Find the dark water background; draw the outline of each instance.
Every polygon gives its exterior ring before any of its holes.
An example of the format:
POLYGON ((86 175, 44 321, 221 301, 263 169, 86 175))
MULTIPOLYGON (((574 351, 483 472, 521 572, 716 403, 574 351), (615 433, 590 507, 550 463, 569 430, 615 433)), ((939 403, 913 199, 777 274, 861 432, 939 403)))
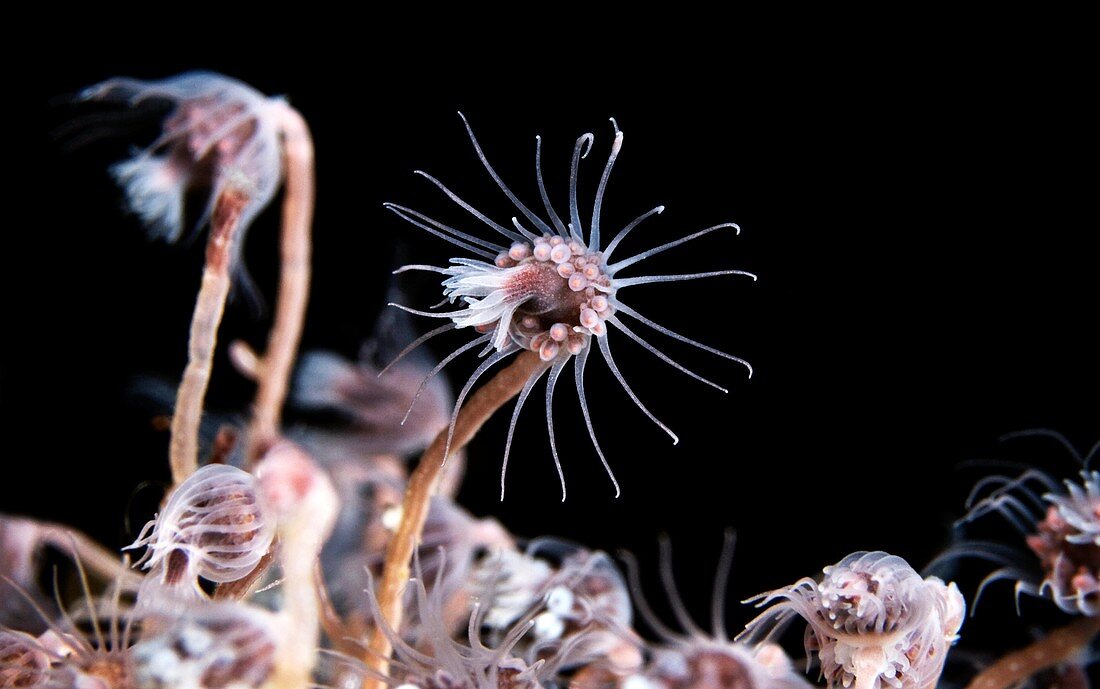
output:
MULTIPOLYGON (((1095 118, 1064 57, 1043 57, 1010 44, 991 55, 932 64, 920 50, 882 56, 809 53, 793 67, 773 54, 704 47, 674 60, 659 46, 629 55, 595 55, 585 66, 515 51, 501 60, 448 45, 427 48, 436 59, 422 68, 419 55, 362 53, 340 43, 328 57, 218 55, 142 60, 89 47, 78 60, 27 83, 13 107, 19 117, 6 204, 17 212, 6 224, 0 404, 9 477, 0 483, 0 509, 76 524, 112 547, 132 541, 167 476, 166 437, 129 393, 138 375, 176 380, 184 364, 186 327, 201 268, 202 242, 174 248, 148 242, 103 169, 153 129, 68 150, 52 132, 75 116, 64 96, 117 73, 153 79, 191 68, 219 69, 268 93, 286 94, 314 128, 319 185, 314 286, 304 345, 353 355, 384 304, 389 270, 403 260, 439 262, 452 255, 448 247, 382 210, 382 201, 395 200, 469 229, 473 224, 411 170, 422 168, 451 184, 494 219, 515 214, 475 159, 456 112, 465 111, 496 168, 522 198, 538 204, 533 171, 534 135, 542 133, 548 185, 563 211, 572 141, 589 130, 597 139, 581 175, 582 204, 590 204, 615 116, 627 137, 603 207, 606 228, 617 227, 659 203, 668 210, 635 232, 631 246, 640 250, 725 220, 741 224, 742 236, 716 234, 652 259, 646 270, 659 274, 741 267, 761 277, 635 287, 628 302, 664 325, 751 360, 757 371, 750 381, 736 365, 653 335, 667 353, 731 388, 727 396, 687 379, 619 335, 616 358, 637 392, 682 438, 675 448, 631 403, 596 357, 588 368, 588 388, 598 432, 624 491, 617 501, 589 444, 570 384, 559 385, 555 422, 571 495, 561 504, 537 393, 519 424, 506 501, 496 502, 507 413, 492 422, 474 443, 462 503, 524 535, 557 534, 601 549, 629 549, 641 558, 654 592, 658 534, 670 535, 689 607, 704 611, 724 527, 739 533, 730 600, 783 585, 859 549, 888 549, 920 567, 944 547, 970 485, 994 468, 966 464, 978 460, 1021 462, 1072 478, 1076 466, 1060 446, 1042 437, 999 443, 1003 433, 1031 428, 1057 429, 1083 451, 1100 437, 1100 359, 1095 335, 1100 278, 1095 250, 1095 118)), ((247 237, 246 260, 264 296, 273 297, 277 213, 268 212, 247 237)), ((232 415, 249 402, 250 391, 219 355, 210 408, 232 415)), ((237 301, 228 310, 221 338, 263 343, 268 322, 237 301)), ((425 306, 436 301, 430 275, 402 280, 412 302, 425 306)), ((991 589, 988 620, 1011 608, 1010 586, 991 589)), ((727 618, 737 628, 751 613, 733 603, 727 618)), ((1002 635, 979 615, 974 634, 1002 635)), ((452 366, 453 381, 473 368, 463 359, 452 366)))

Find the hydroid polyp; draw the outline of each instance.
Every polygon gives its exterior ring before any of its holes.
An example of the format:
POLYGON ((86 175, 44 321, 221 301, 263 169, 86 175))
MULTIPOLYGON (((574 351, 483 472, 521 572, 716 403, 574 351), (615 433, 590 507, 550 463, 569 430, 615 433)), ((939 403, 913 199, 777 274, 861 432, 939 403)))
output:
MULTIPOLYGON (((744 359, 721 351, 666 328, 624 303, 621 292, 629 287, 731 275, 757 277, 743 270, 726 270, 664 275, 625 276, 621 274, 644 260, 719 230, 741 231, 735 223, 720 223, 616 261, 619 244, 646 219, 665 210, 660 205, 630 221, 605 244, 601 235, 601 213, 609 178, 622 146, 623 134, 613 117, 614 139, 598 184, 587 228, 581 214, 578 192, 579 163, 590 153, 595 137, 589 132, 576 140, 570 170, 567 217, 563 219, 551 204, 542 175, 540 137, 536 137, 536 181, 545 212, 544 218, 525 205, 502 180, 487 159, 466 118, 460 113, 475 151, 485 170, 521 215, 510 218, 510 227, 492 220, 427 172, 415 171, 497 235, 490 240, 443 223, 407 207, 388 202, 385 207, 408 222, 468 252, 477 258, 453 257, 445 267, 417 264, 403 266, 397 272, 416 270, 442 274, 445 302, 461 306, 451 311, 421 310, 390 304, 414 314, 448 321, 415 340, 397 359, 434 336, 456 329, 471 328, 476 336, 443 358, 425 379, 423 385, 459 355, 479 347, 482 361, 461 389, 451 420, 451 435, 463 401, 480 377, 501 360, 525 350, 537 353, 541 361, 520 392, 510 421, 501 473, 501 499, 518 415, 537 383, 546 375, 545 406, 551 449, 565 500, 565 481, 555 438, 552 404, 557 382, 568 363, 574 361, 574 381, 587 431, 618 496, 620 487, 597 439, 584 382, 584 373, 592 348, 597 349, 619 384, 638 408, 677 443, 677 435, 647 408, 627 381, 612 355, 608 333, 615 328, 675 369, 722 392, 728 392, 670 357, 621 320, 624 315, 666 336, 745 366, 751 376, 752 368, 744 359)), ((450 439, 444 456, 450 455, 450 439)))
POLYGON ((741 636, 765 641, 778 634, 798 616, 806 622, 805 645, 808 660, 816 654, 821 673, 831 689, 933 689, 942 673, 948 649, 956 640, 965 615, 965 601, 954 583, 945 583, 937 577, 922 578, 904 559, 881 551, 851 553, 835 565, 823 567, 821 579, 804 578, 791 585, 762 594, 746 601, 769 607, 747 625, 741 636))
POLYGON ((258 369, 255 411, 247 438, 249 462, 254 461, 279 437, 281 411, 300 336, 308 294, 313 193, 313 144, 306 121, 281 98, 269 98, 239 81, 212 72, 191 72, 158 81, 113 78, 82 91, 82 100, 113 101, 133 106, 147 100, 164 101, 172 106, 158 137, 151 145, 112 167, 112 174, 126 191, 127 204, 155 236, 173 242, 181 236, 186 195, 197 188, 210 191, 203 221, 210 225, 203 276, 192 320, 187 364, 177 394, 172 421, 170 460, 174 485, 182 484, 198 467, 198 431, 221 320, 233 277, 248 283, 239 258, 244 236, 252 220, 271 202, 280 185, 284 183, 280 287, 268 348, 258 369))

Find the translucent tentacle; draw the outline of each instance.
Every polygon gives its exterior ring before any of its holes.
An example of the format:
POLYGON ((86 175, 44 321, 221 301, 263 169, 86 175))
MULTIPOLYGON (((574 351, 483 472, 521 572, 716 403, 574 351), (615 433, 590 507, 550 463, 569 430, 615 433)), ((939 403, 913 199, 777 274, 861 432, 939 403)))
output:
POLYGON ((600 250, 600 219, 603 199, 610 174, 621 148, 623 140, 623 134, 614 118, 610 118, 614 131, 614 139, 608 160, 598 186, 594 203, 588 246, 591 251, 596 252, 600 250))
POLYGON ((715 574, 712 595, 711 619, 713 632, 717 640, 721 643, 727 643, 729 639, 725 623, 725 610, 726 592, 734 554, 736 539, 736 534, 731 528, 724 531, 723 546, 715 574))
POLYGON ((578 353, 574 364, 575 382, 582 412, 591 440, 599 458, 615 489, 615 498, 620 497, 621 493, 619 484, 596 438, 589 408, 587 403, 583 380, 584 372, 591 349, 590 343, 578 353))
POLYGON ((1086 469, 1090 469, 1092 460, 1099 456, 1100 456, 1100 439, 1089 449, 1084 458, 1083 464, 1086 469))
MULTIPOLYGON (((451 445, 458 416, 465 398, 469 393, 475 383, 489 368, 503 359, 519 350, 519 346, 511 346, 504 350, 495 352, 476 369, 462 389, 456 401, 449 426, 447 440, 445 446, 443 463, 445 464, 449 458, 451 445)), ((479 338, 473 342, 478 344, 483 338, 479 338)), ((486 334, 485 338, 490 337, 486 334)))
POLYGON ((1015 581, 1014 592, 1016 614, 1020 615, 1020 593, 1026 593, 1035 597, 1041 597, 1041 590, 1033 585, 1025 581, 1028 573, 1016 567, 1005 567, 992 572, 983 579, 975 593, 971 607, 971 617, 975 614, 978 605, 987 587, 995 582, 1008 579, 1015 581))
POLYGON ((1012 432, 1003 435, 997 439, 1001 442, 1023 437, 1031 437, 1040 436, 1052 438, 1068 451, 1073 458, 1079 463, 1084 464, 1086 460, 1064 434, 1051 429, 1043 429, 1039 428, 1012 432))
POLYGON ((975 507, 960 523, 969 522, 992 511, 998 512, 1022 535, 1027 536, 1033 532, 1035 524, 1038 520, 1028 507, 1012 494, 1001 494, 984 500, 975 507))
POLYGON ((574 150, 571 164, 569 188, 569 200, 571 225, 570 232, 573 238, 583 242, 584 238, 583 226, 580 219, 577 195, 577 186, 579 166, 579 161, 587 156, 591 149, 595 137, 591 133, 587 133, 578 138, 574 150))
POLYGON ((644 213, 636 218, 624 227, 613 239, 604 252, 605 261, 608 260, 621 241, 637 226, 643 221, 654 214, 661 214, 666 206, 660 205, 644 213))
POLYGON ((438 188, 451 200, 490 228, 514 241, 526 241, 524 237, 497 223, 465 201, 435 177, 422 170, 414 170, 414 174, 418 175, 428 180, 438 188))
POLYGON ((491 259, 495 259, 496 254, 490 252, 453 237, 417 220, 390 204, 385 204, 383 206, 406 221, 446 241, 473 253, 491 259))
POLYGON ((521 224, 517 216, 512 216, 511 220, 514 227, 515 227, 525 236, 531 237, 532 242, 537 235, 526 228, 521 224))
POLYGON ((428 216, 413 209, 393 203, 384 203, 382 207, 395 211, 401 211, 433 226, 441 231, 450 233, 456 237, 471 244, 480 246, 490 251, 498 253, 506 248, 502 245, 484 240, 438 221, 428 216))
POLYGON ((428 317, 439 318, 451 318, 457 316, 467 315, 467 310, 463 310, 451 312, 434 312, 418 310, 399 304, 390 302, 387 306, 395 307, 412 314, 428 317))
POLYGON ((495 329, 492 344, 495 349, 499 350, 504 348, 509 340, 511 329, 511 322, 515 312, 526 300, 517 301, 506 307, 501 314, 497 328, 495 329))
POLYGON ((649 319, 630 307, 617 300, 613 300, 613 304, 616 310, 626 314, 659 332, 680 341, 716 355, 739 363, 747 368, 749 379, 753 374, 753 368, 748 361, 681 335, 649 319))
POLYGON ((608 265, 608 271, 615 272, 624 269, 638 262, 657 254, 713 232, 720 229, 729 228, 736 228, 738 235, 740 230, 739 226, 733 223, 724 223, 718 225, 712 226, 681 238, 647 250, 618 262, 608 265))
POLYGON ((674 616, 683 629, 696 638, 707 638, 707 634, 697 625, 691 617, 679 593, 673 572, 671 542, 667 536, 662 536, 659 541, 660 549, 660 556, 659 571, 661 580, 674 616))
POLYGON ((417 401, 430 380, 451 361, 466 351, 490 339, 490 335, 486 334, 462 345, 442 360, 427 374, 418 387, 415 393, 401 425, 404 425, 417 401))
POLYGON ((626 566, 628 585, 632 592, 636 610, 645 622, 660 638, 665 644, 670 645, 676 644, 682 641, 682 635, 678 634, 662 622, 660 618, 653 610, 648 600, 645 596, 641 585, 640 570, 637 560, 631 553, 623 551, 618 554, 626 566))
POLYGON ((412 351, 425 342, 435 336, 451 330, 456 329, 454 323, 446 323, 417 338, 403 349, 389 364, 378 373, 379 378, 412 351))
POLYGON ((563 368, 568 363, 568 358, 561 358, 552 365, 548 379, 546 391, 546 417, 552 454, 561 485, 562 493, 562 502, 566 501, 566 488, 564 476, 556 445, 553 423, 552 402, 557 380, 563 368))
POLYGON ((1043 472, 1033 469, 1029 469, 1015 478, 998 475, 987 476, 978 481, 972 489, 964 504, 965 508, 970 509, 976 505, 978 496, 983 490, 991 485, 998 485, 985 499, 992 498, 1011 490, 1018 488, 1036 503, 1039 508, 1044 508, 1044 503, 1027 488, 1027 483, 1034 481, 1042 485, 1048 492, 1056 493, 1060 490, 1058 484, 1043 472))
POLYGON ((508 465, 510 453, 510 449, 520 413, 525 402, 531 391, 546 370, 549 370, 549 364, 537 370, 535 374, 531 376, 522 389, 518 396, 517 400, 509 425, 501 472, 501 489, 500 500, 503 501, 505 492, 505 481, 508 465))
POLYGON ((392 271, 392 274, 396 275, 411 271, 417 271, 432 272, 441 274, 450 275, 449 269, 445 267, 435 266, 424 264, 406 264, 392 271))
MULTIPOLYGON (((536 174, 537 182, 542 200, 545 208, 558 234, 564 237, 568 234, 565 225, 551 205, 549 197, 546 190, 542 173, 541 160, 541 136, 536 136, 536 174)), ((548 229, 549 233, 554 233, 548 229)))
MULTIPOLYGON (((486 158, 473 132, 472 128, 463 113, 459 112, 478 157, 487 171, 498 186, 520 211, 533 223, 549 233, 550 228, 536 215, 525 206, 511 191, 495 171, 486 158)), ((534 238, 533 234, 530 238, 534 238)))
POLYGON ((757 280, 757 276, 746 271, 736 270, 723 270, 689 274, 645 276, 621 279, 616 280, 616 287, 621 288, 642 284, 691 280, 717 276, 732 275, 741 275, 749 277, 755 282, 757 280))
POLYGON ((674 445, 678 443, 678 436, 669 429, 668 426, 655 417, 644 405, 633 391, 620 371, 615 363, 610 351, 607 341, 607 337, 596 337, 602 355, 607 363, 613 374, 632 400, 646 416, 668 434, 672 439, 674 445))
POLYGON ((675 361, 635 333, 618 319, 611 315, 606 321, 617 327, 629 337, 645 348, 666 363, 689 376, 724 393, 729 393, 727 389, 699 375, 675 361))

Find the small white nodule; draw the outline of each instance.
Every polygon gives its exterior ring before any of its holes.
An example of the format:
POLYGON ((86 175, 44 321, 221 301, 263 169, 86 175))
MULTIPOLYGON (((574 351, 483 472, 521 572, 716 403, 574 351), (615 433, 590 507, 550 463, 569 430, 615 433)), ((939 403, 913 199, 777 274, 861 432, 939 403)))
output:
POLYGON ((574 603, 574 595, 570 590, 562 586, 556 586, 547 593, 546 606, 549 611, 559 616, 566 616, 571 613, 574 603))
POLYGON ((214 636, 207 631, 197 626, 189 626, 181 630, 179 636, 179 642, 184 651, 189 655, 194 656, 198 656, 207 653, 215 643, 214 636))
POLYGON ((654 683, 643 675, 636 674, 629 676, 622 681, 621 688, 624 689, 654 689, 654 683))
POLYGON ((401 521, 403 510, 401 505, 393 505, 383 511, 380 520, 383 527, 387 530, 392 532, 396 530, 401 521))
POLYGON ((533 631, 536 637, 541 640, 559 639, 563 633, 565 628, 565 624, 558 616, 551 612, 544 612, 536 617, 534 621, 533 631))

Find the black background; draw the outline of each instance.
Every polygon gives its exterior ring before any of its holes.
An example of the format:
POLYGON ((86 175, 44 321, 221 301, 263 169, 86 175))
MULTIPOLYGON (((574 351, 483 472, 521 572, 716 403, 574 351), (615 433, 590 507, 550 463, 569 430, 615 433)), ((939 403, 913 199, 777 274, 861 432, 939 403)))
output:
MULTIPOLYGON (((562 210, 573 139, 592 130, 597 145, 582 170, 582 205, 591 201, 615 116, 627 136, 604 205, 605 226, 613 229, 659 203, 668 210, 637 230, 630 246, 644 249, 719 222, 739 222, 742 235, 716 234, 653 259, 644 272, 688 272, 733 267, 757 272, 759 282, 733 278, 633 288, 628 303, 676 330, 751 360, 757 374, 748 382, 739 366, 653 335, 666 352, 732 389, 726 396, 682 376, 614 333, 618 362, 643 400, 682 437, 675 448, 631 403, 596 357, 589 366, 588 386, 599 435, 624 491, 616 500, 586 436, 571 385, 559 385, 555 420, 570 493, 562 505, 536 393, 519 424, 506 501, 496 500, 507 413, 492 422, 474 442, 462 503, 525 536, 554 534, 608 550, 627 548, 641 557, 653 590, 658 534, 671 535, 689 606, 704 610, 724 527, 739 531, 731 599, 784 585, 858 549, 889 549, 919 567, 945 546, 970 484, 992 469, 966 463, 987 459, 1033 463, 1068 478, 1077 472, 1067 453, 1045 439, 997 442, 1007 432, 1039 427, 1058 430, 1084 450, 1100 436, 1100 365, 1090 328, 1097 325, 1095 109, 1088 102, 1082 54, 1071 39, 1042 47, 1012 37, 971 46, 968 39, 844 46, 780 41, 760 50, 736 49, 707 35, 685 52, 660 42, 577 52, 569 43, 535 54, 519 41, 474 48, 467 42, 410 41, 398 52, 333 39, 323 53, 159 49, 156 40, 137 47, 85 40, 65 67, 27 75, 10 107, 18 115, 8 187, 0 396, 8 478, 0 484, 0 509, 78 525, 112 547, 131 541, 167 478, 166 442, 129 392, 137 375, 176 379, 183 367, 187 324, 201 268, 202 240, 176 248, 148 242, 104 170, 155 131, 148 125, 72 149, 57 131, 83 112, 64 103, 79 88, 119 73, 152 79, 195 68, 220 70, 271 94, 286 94, 312 125, 317 149, 318 208, 315 226, 315 280, 304 345, 353 355, 384 304, 389 270, 403 259, 440 263, 451 249, 381 209, 389 199, 470 229, 473 224, 411 170, 422 168, 450 184, 495 219, 514 214, 476 160, 455 111, 466 112, 494 166, 522 198, 537 204, 533 170, 534 135, 542 133, 548 185, 562 210)), ((277 212, 267 212, 248 235, 245 260, 269 302, 274 292, 277 212)), ((232 414, 249 401, 249 391, 227 365, 221 353, 211 392, 211 409, 232 414)), ((263 343, 268 321, 239 301, 229 306, 221 338, 263 343)), ((436 302, 431 276, 407 277, 401 283, 421 307, 436 302)), ((985 606, 1011 607, 1007 585, 985 606)), ((465 358, 450 369, 453 382, 473 369, 465 358)), ((728 619, 738 627, 750 613, 732 604, 728 619)))

